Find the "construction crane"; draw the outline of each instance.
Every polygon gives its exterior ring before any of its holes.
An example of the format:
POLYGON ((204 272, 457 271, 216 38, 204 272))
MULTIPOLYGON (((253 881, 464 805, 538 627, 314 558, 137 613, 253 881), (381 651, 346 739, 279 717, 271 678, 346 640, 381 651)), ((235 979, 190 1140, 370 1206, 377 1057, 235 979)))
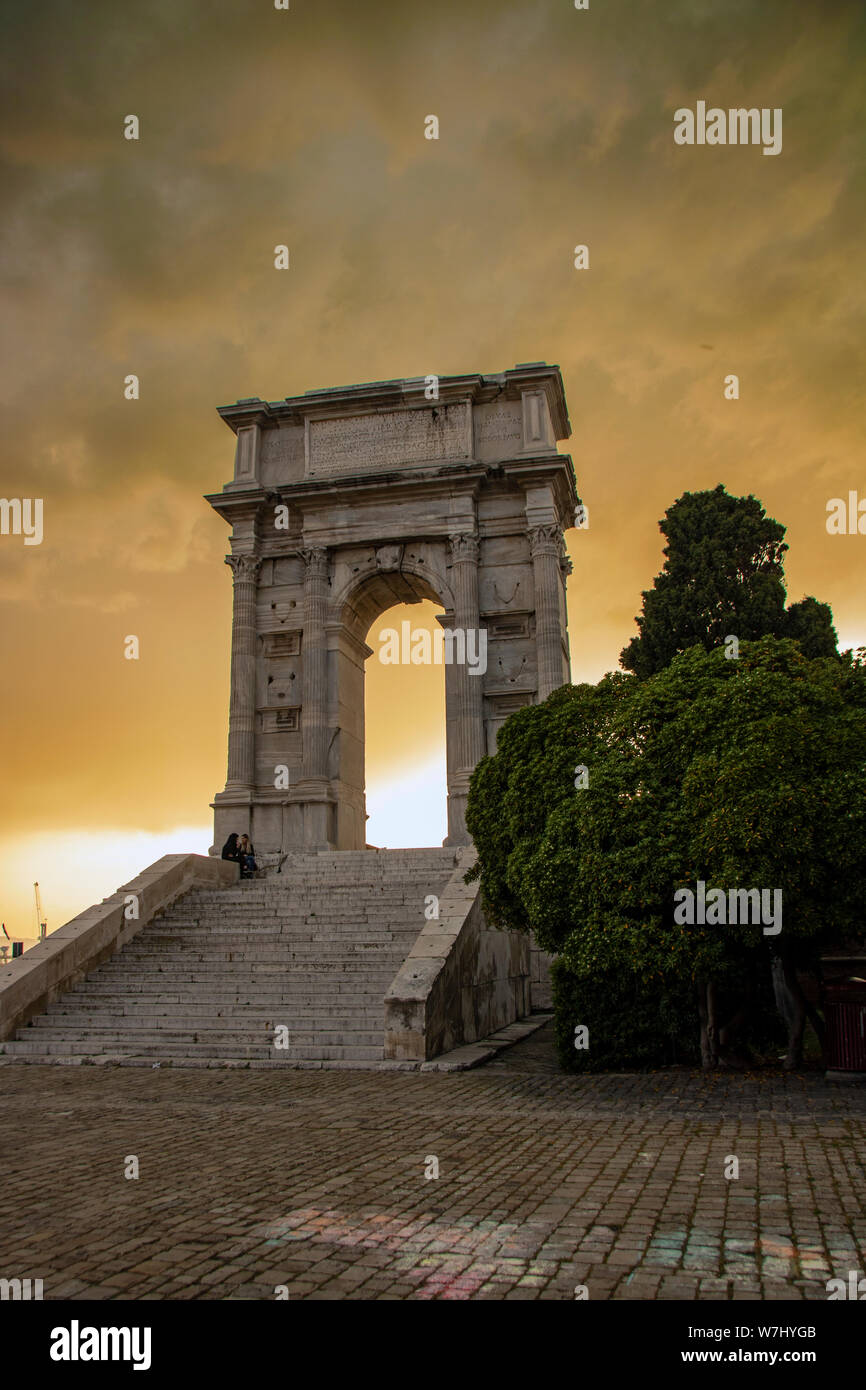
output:
POLYGON ((44 940, 46 935, 47 924, 43 917, 43 910, 38 882, 34 882, 37 922, 37 926, 38 938, 40 942, 44 940))

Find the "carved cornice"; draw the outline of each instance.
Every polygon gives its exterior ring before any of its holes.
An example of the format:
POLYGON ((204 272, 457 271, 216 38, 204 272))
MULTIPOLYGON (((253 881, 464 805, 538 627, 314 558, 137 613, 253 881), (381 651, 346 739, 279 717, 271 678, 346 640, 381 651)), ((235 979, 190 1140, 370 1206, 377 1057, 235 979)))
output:
POLYGON ((465 532, 451 535, 449 541, 452 563, 463 561, 477 563, 479 558, 479 541, 477 535, 473 533, 465 532))
POLYGON ((256 583, 262 563, 262 558, 251 554, 238 554, 225 556, 225 563, 230 566, 235 583, 247 582, 256 583))

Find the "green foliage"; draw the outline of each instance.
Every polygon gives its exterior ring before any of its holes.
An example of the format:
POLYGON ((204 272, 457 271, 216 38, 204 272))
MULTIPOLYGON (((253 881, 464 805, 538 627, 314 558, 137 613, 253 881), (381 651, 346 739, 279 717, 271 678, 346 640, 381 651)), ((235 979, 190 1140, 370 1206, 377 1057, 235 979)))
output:
MULTIPOLYGON (((503 928, 525 930, 528 924, 523 894, 526 871, 544 834, 549 814, 561 805, 571 806, 575 796, 575 768, 594 764, 604 750, 604 740, 614 711, 632 687, 633 679, 620 673, 610 673, 597 685, 561 686, 540 706, 528 706, 514 713, 499 731, 496 756, 483 758, 472 775, 466 823, 479 853, 479 862, 466 879, 479 878, 489 919, 503 928)), ((557 950, 561 945, 552 941, 544 949, 557 950)), ((570 928, 566 923, 563 942, 570 928)))
MULTIPOLYGON (((696 994, 690 986, 654 979, 644 982, 633 974, 617 971, 581 977, 573 972, 562 959, 556 959, 551 970, 555 1016, 555 1043, 564 1069, 577 1072, 652 1068, 668 1065, 694 1065, 700 1063, 696 994), (575 1049, 575 1027, 581 1023, 589 1028, 589 1048, 575 1049)), ((776 1011, 769 972, 736 981, 735 989, 749 988, 751 1007, 750 1024, 737 1046, 755 1050, 750 1055, 774 1055, 784 1042, 785 1029, 776 1011)))
POLYGON ((836 654, 838 641, 833 622, 832 611, 829 605, 818 602, 814 597, 806 597, 802 600, 789 606, 785 613, 783 626, 780 634, 798 642, 803 653, 807 658, 831 657, 836 654))
POLYGON ((555 1041, 563 1067, 576 1072, 622 1069, 637 1069, 677 1063, 692 1064, 701 1061, 697 1040, 697 1010, 693 991, 684 988, 668 992, 659 983, 644 985, 633 975, 612 971, 593 977, 578 977, 559 959, 551 966, 555 1020, 555 1041), (581 1051, 574 1047, 575 1028, 579 1023, 589 1027, 589 1048, 581 1051))
POLYGON ((520 711, 500 731, 496 755, 483 760, 472 778, 466 821, 480 856, 476 871, 488 911, 502 926, 535 932, 540 947, 561 954, 564 967, 581 982, 619 978, 627 990, 654 989, 676 999, 699 978, 728 987, 769 966, 769 943, 761 924, 683 925, 674 922, 674 891, 702 880, 711 887, 782 889, 784 945, 791 959, 805 968, 828 943, 858 932, 866 877, 866 679, 863 667, 847 656, 808 661, 793 641, 768 638, 741 645, 739 660, 694 646, 648 680, 609 674, 596 686, 561 687, 543 705, 520 711), (589 787, 575 790, 573 769, 581 763, 589 768, 589 787))
POLYGON ((785 528, 766 514, 756 497, 731 497, 720 484, 713 490, 684 494, 667 511, 659 526, 667 541, 664 565, 651 590, 643 592, 643 613, 636 620, 639 632, 626 646, 620 656, 622 666, 643 679, 662 670, 679 653, 698 643, 708 651, 723 644, 729 634, 743 641, 769 636, 788 637, 800 641, 806 657, 832 656, 837 648, 830 607, 808 597, 786 611, 783 561, 785 528))

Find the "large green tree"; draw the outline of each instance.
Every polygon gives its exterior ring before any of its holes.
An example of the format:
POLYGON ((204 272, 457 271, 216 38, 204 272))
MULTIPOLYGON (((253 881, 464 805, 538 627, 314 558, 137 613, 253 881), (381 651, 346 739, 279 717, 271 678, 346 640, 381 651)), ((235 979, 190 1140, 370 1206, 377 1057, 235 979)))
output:
POLYGON ((742 641, 768 636, 789 637, 799 641, 806 657, 832 656, 837 648, 830 607, 809 596, 787 610, 783 558, 788 547, 784 540, 785 528, 767 515, 756 497, 733 497, 720 484, 713 490, 685 493, 668 510, 659 525, 666 539, 665 563, 651 590, 643 592, 643 613, 636 619, 639 632, 620 653, 621 666, 643 679, 661 670, 679 653, 698 643, 708 650, 723 643, 730 634, 742 641))
POLYGON ((561 687, 541 705, 517 712, 502 728, 496 754, 481 761, 472 778, 466 820, 480 857, 475 871, 490 916, 503 926, 534 931, 541 948, 561 954, 566 967, 585 980, 614 975, 677 990, 692 988, 700 1012, 702 1055, 707 1067, 723 1061, 755 972, 776 961, 797 1004, 789 1031, 788 1066, 800 1062, 805 1008, 796 972, 813 964, 823 947, 860 930, 866 878, 866 683, 862 666, 850 657, 808 660, 791 640, 766 639, 741 645, 738 659, 694 646, 644 682, 622 674, 609 674, 596 686, 561 687), (781 931, 768 935, 761 920, 703 924, 677 921, 677 891, 699 883, 725 891, 756 888, 782 894, 781 931))

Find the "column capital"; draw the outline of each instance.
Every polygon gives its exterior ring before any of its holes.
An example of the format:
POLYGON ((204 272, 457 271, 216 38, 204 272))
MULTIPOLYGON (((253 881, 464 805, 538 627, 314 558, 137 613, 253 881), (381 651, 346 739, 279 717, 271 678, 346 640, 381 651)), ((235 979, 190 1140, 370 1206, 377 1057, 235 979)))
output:
POLYGON ((328 574, 328 551, 326 547, 309 547, 299 552, 304 561, 309 578, 326 578, 328 574))
POLYGON ((462 532, 449 535, 449 542, 452 564, 462 561, 469 561, 477 563, 479 558, 479 542, 477 534, 470 532, 462 532))
POLYGON ((563 550, 564 538, 561 526, 557 523, 548 523, 528 528, 527 534, 529 539, 530 553, 533 558, 537 555, 545 554, 560 558, 563 550))
POLYGON ((234 580, 238 582, 246 580, 255 582, 261 569, 262 559, 252 554, 234 554, 225 557, 225 563, 231 568, 234 580))

